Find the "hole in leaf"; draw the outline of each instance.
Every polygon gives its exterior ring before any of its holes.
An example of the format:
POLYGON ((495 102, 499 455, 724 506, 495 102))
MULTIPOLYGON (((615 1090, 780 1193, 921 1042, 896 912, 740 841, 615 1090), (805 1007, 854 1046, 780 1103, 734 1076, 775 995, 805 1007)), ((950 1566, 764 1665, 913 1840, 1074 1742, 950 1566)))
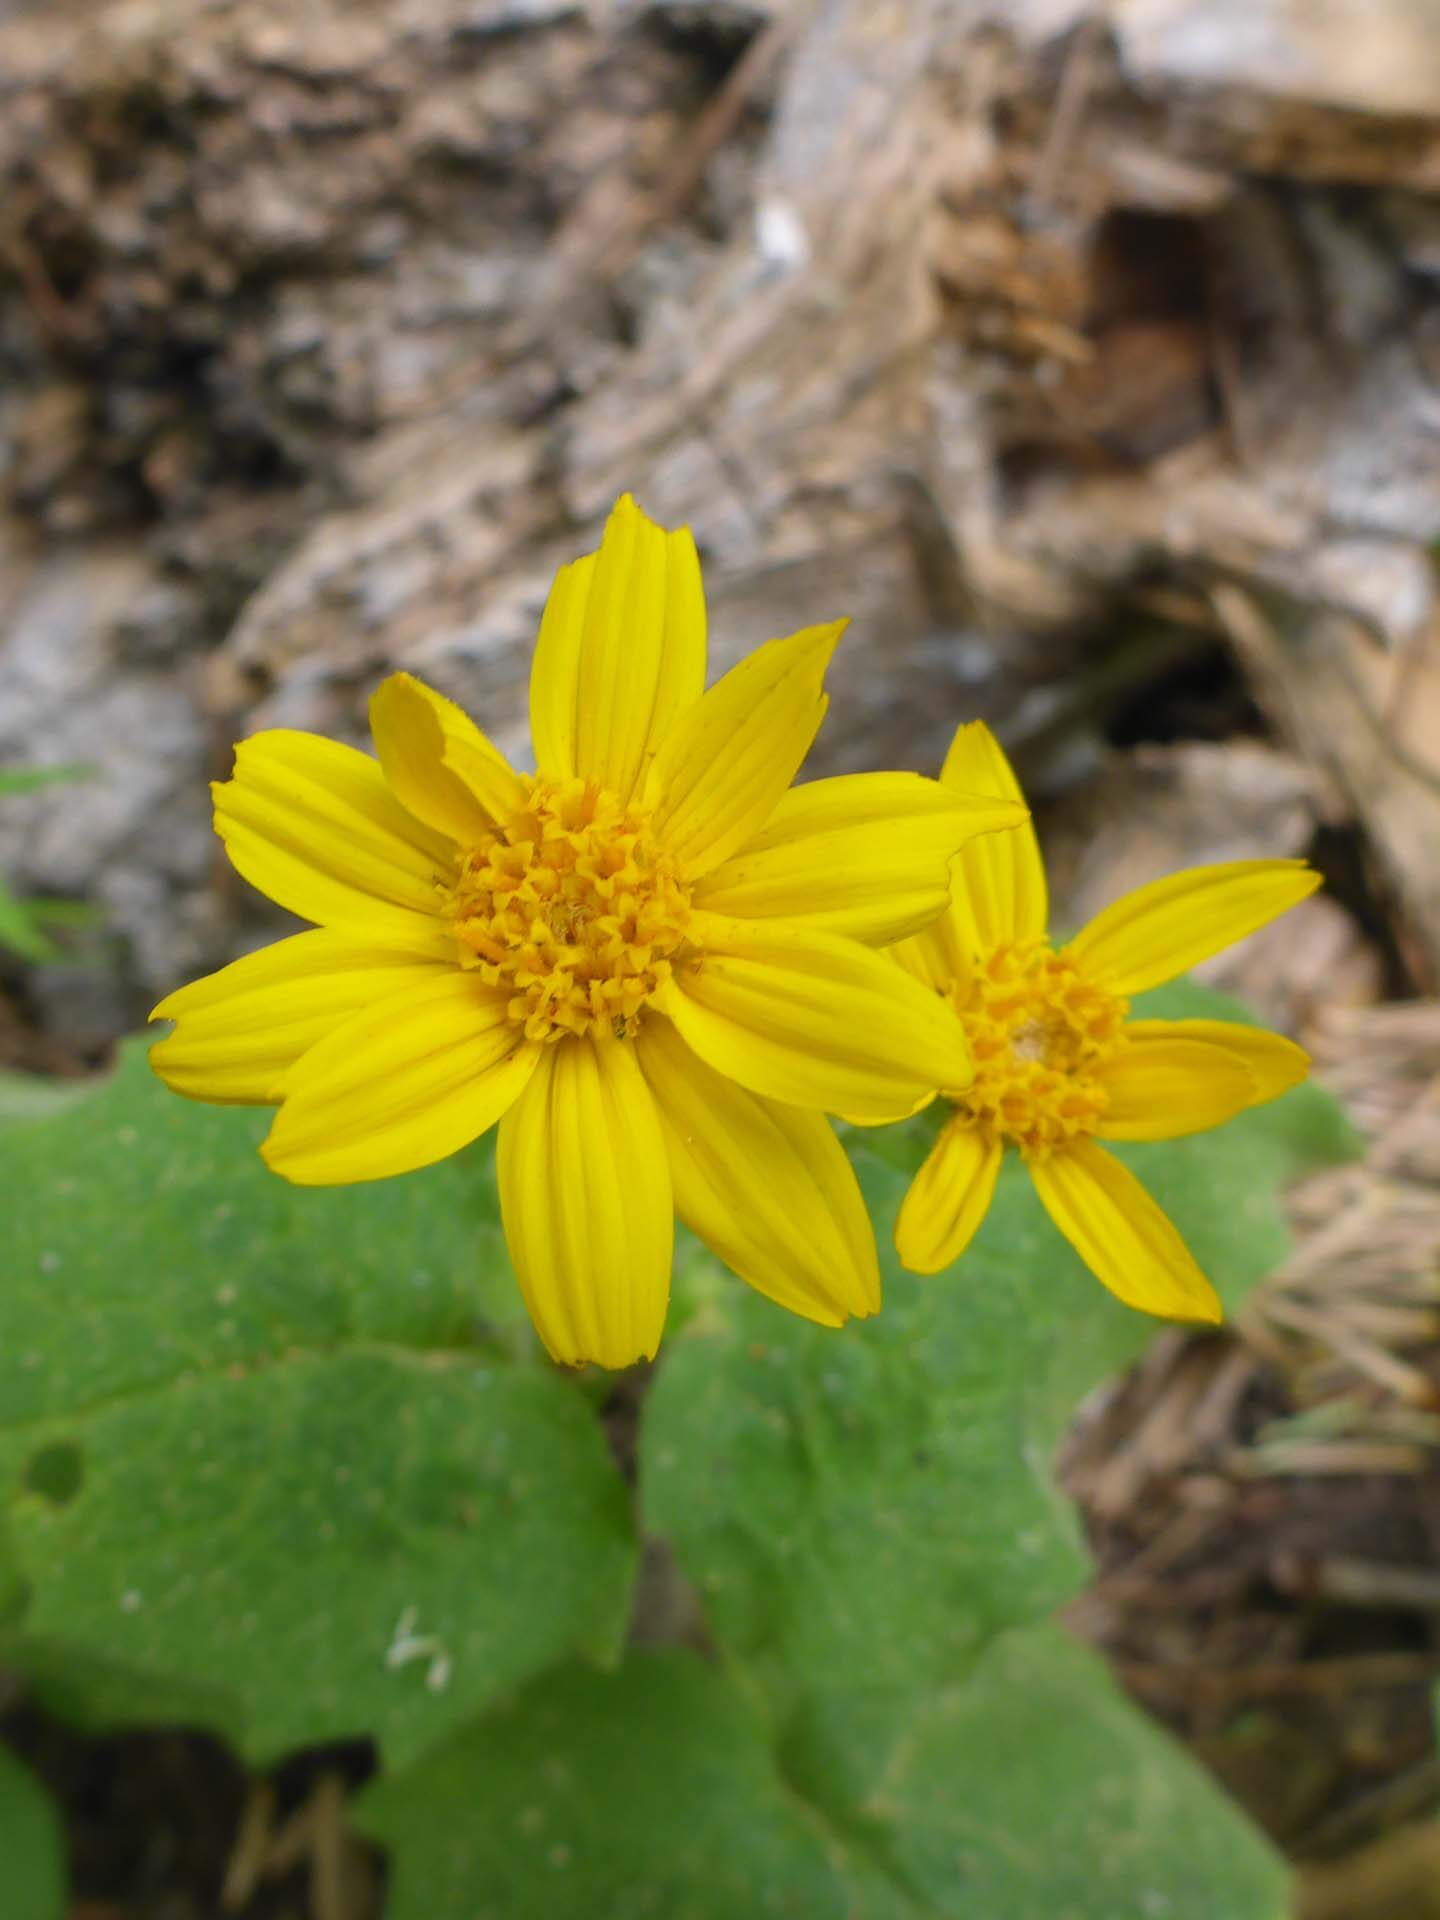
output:
POLYGON ((82 1448, 73 1442, 61 1441, 48 1444, 31 1456, 25 1467, 24 1482, 26 1489, 61 1507, 69 1504, 81 1490, 85 1475, 85 1462, 82 1448))

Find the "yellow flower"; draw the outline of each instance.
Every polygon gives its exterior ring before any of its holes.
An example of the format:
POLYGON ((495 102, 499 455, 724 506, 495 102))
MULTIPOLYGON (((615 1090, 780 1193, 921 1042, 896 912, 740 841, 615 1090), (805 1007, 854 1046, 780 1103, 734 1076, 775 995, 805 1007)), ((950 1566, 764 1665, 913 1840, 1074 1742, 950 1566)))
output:
POLYGON ((852 1173, 823 1113, 885 1114, 971 1072, 963 1035, 941 1005, 878 951, 944 911, 950 858, 968 834, 1010 826, 1024 814, 1012 800, 967 800, 911 773, 845 776, 787 792, 826 711, 823 676, 844 622, 762 645, 706 692, 702 579, 690 534, 659 529, 626 497, 612 513, 600 550, 560 570, 543 615, 530 687, 537 776, 516 772, 458 708, 404 673, 383 682, 369 709, 378 758, 301 731, 262 732, 237 747, 234 779, 214 787, 216 826, 240 875, 315 927, 169 995, 154 1012, 179 1024, 150 1055, 174 1090, 201 1100, 280 1105, 262 1152, 272 1169, 301 1184, 336 1184, 399 1174, 453 1154, 498 1122, 498 1177, 505 1230, 521 1288, 542 1341, 558 1360, 619 1366, 654 1354, 666 1316, 675 1212, 745 1280, 787 1308, 827 1325, 879 1308, 873 1235, 852 1173))
MULTIPOLYGON (((1129 1020, 1129 996, 1158 985, 1265 924, 1315 890, 1320 877, 1297 860, 1249 860, 1192 869, 1139 888, 1098 914, 1073 940, 1057 949, 1047 933, 1047 885, 1033 830, 1028 824, 967 845, 955 863, 952 904, 946 917, 895 947, 896 958, 952 1011, 973 1055, 974 1079, 946 1092, 954 1108, 902 1204, 895 1235, 901 1261, 917 1273, 938 1272, 961 1255, 987 1212, 1005 1147, 1018 1147, 1051 1219, 1101 1281, 1131 1307, 1180 1320, 1219 1321, 1221 1303, 1170 1220, 1131 1173, 1096 1140, 1163 1140, 1211 1128, 1302 1081, 1310 1063, 1298 1045, 1263 1030, 1212 1020, 1129 1020)), ((988 728, 978 722, 958 729, 940 778, 947 787, 1022 799, 1016 778, 988 728)))

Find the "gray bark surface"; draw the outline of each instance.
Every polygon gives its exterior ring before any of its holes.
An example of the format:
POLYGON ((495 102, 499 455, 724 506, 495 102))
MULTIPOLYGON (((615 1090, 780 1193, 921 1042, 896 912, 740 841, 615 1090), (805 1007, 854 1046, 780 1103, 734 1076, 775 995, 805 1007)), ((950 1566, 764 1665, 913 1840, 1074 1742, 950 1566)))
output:
POLYGON ((1434 549, 1440 538, 1440 34, 1431 0, 1112 0, 798 0, 766 7, 236 1, 88 0, 0 17, 0 552, 0 760, 87 758, 98 777, 5 809, 0 865, 23 885, 91 893, 130 942, 137 984, 159 990, 246 940, 240 888, 218 893, 204 786, 241 733, 276 723, 362 736, 365 697, 385 670, 407 666, 466 702, 504 748, 523 749, 527 661, 548 580, 628 487, 658 519, 693 523, 706 559, 716 668, 774 632, 849 613, 816 768, 934 764, 959 718, 996 721, 1041 798, 1063 796, 1098 763, 1114 703, 1188 650, 1224 649, 1302 773, 1305 819, 1359 823, 1417 979, 1440 981, 1440 719, 1434 549))

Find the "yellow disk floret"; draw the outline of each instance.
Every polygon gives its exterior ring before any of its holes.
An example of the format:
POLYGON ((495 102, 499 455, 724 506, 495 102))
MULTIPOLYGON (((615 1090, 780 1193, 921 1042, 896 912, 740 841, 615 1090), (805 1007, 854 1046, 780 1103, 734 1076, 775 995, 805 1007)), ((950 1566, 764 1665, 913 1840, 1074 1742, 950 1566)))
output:
POLYGON ((997 946, 978 960, 968 981, 957 982, 949 991, 970 1045, 975 1073, 973 1084, 950 1095, 963 1115, 987 1133, 1019 1147, 1027 1159, 1039 1159, 1076 1138, 1093 1132, 1108 1105, 1099 1070, 1128 1044, 1123 1025, 1129 1002, 1086 979, 1073 962, 1043 941, 997 946))
POLYGON ((670 975, 672 957, 685 938, 690 906, 677 861, 657 841, 644 811, 626 804, 591 781, 533 781, 527 805, 491 837, 465 852, 458 880, 447 890, 444 906, 460 945, 462 964, 477 968, 485 982, 510 989, 509 1016, 533 1042, 589 1033, 627 1034, 643 1004, 670 975))

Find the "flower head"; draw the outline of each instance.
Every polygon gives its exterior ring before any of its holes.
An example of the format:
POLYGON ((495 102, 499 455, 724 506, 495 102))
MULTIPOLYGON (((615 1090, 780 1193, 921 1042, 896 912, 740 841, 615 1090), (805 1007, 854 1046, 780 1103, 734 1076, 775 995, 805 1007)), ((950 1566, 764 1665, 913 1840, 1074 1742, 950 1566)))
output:
MULTIPOLYGON (((1050 1217, 1099 1279, 1130 1306, 1168 1317, 1217 1322, 1220 1303, 1171 1222, 1131 1173, 1097 1141, 1166 1139, 1209 1129, 1300 1082, 1309 1067, 1304 1050, 1278 1035, 1222 1021, 1130 1019, 1130 996, 1160 984, 1263 925, 1314 891, 1320 877, 1296 860, 1250 860, 1192 869, 1137 889, 1096 916, 1073 940, 1058 948, 1048 935, 1046 877, 1029 823, 965 847, 955 864, 952 902, 947 915, 894 949, 904 968, 936 993, 966 1039, 974 1065, 969 1082, 943 1089, 952 1110, 902 1206, 895 1234, 901 1261, 915 1272, 937 1272, 961 1255, 987 1211, 1005 1148, 1020 1151, 1050 1217)), ((1021 799, 1015 776, 988 728, 978 722, 958 729, 941 777, 947 787, 1021 799)))
POLYGON ((544 612, 529 691, 537 774, 517 772, 458 708, 405 673, 384 681, 369 709, 377 758, 305 732, 264 731, 237 747, 234 778, 214 787, 216 826, 239 873, 314 927, 170 995, 154 1012, 178 1023, 150 1057, 172 1089, 198 1099, 279 1106, 262 1153, 272 1169, 301 1184, 338 1184, 402 1173, 450 1155, 496 1124, 503 1223, 521 1287, 540 1336, 557 1359, 619 1366, 655 1352, 665 1320, 675 1211, 745 1280, 793 1311, 832 1326, 880 1304, 874 1241, 853 1175, 824 1113, 881 1115, 971 1075, 964 1035, 935 998, 874 950, 920 929, 945 909, 950 858, 971 834, 1012 826, 1024 809, 1009 797, 972 799, 911 774, 848 775, 788 791, 826 710, 823 677, 843 622, 766 643, 705 691, 705 608, 692 538, 654 526, 627 496, 612 513, 600 550, 560 570, 544 612))

